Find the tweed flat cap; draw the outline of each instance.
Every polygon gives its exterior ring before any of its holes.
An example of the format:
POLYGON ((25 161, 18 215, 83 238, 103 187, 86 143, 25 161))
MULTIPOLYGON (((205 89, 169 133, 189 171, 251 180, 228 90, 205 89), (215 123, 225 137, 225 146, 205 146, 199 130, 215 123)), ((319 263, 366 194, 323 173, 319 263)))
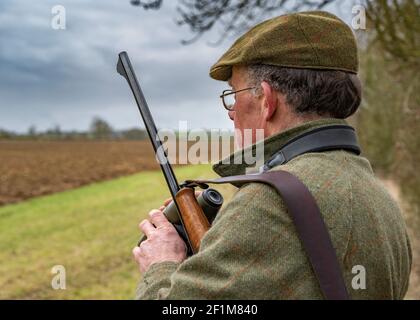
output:
POLYGON ((227 81, 231 77, 232 66, 237 65, 265 64, 285 67, 319 69, 339 70, 358 73, 358 55, 355 37, 349 26, 333 14, 322 11, 308 11, 283 15, 263 22, 255 26, 239 38, 235 42, 221 58, 210 68, 210 76, 217 80, 227 81))

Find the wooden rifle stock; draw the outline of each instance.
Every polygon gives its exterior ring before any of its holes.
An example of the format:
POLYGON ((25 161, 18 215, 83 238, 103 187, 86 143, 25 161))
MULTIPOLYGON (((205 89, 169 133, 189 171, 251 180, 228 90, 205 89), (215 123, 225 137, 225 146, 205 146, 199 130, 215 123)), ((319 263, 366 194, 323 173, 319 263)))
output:
POLYGON ((210 224, 202 209, 198 203, 194 193, 194 189, 189 187, 184 187, 178 191, 175 198, 181 215, 184 227, 188 235, 193 253, 197 253, 200 247, 201 241, 205 234, 210 228, 210 224))

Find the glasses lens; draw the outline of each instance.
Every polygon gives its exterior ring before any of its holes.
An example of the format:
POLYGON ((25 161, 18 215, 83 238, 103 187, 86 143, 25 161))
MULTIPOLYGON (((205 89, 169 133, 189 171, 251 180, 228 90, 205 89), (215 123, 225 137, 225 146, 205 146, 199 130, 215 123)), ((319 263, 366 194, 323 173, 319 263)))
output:
POLYGON ((233 106, 235 103, 235 94, 230 94, 225 96, 224 97, 224 101, 227 108, 229 109, 233 108, 233 106))

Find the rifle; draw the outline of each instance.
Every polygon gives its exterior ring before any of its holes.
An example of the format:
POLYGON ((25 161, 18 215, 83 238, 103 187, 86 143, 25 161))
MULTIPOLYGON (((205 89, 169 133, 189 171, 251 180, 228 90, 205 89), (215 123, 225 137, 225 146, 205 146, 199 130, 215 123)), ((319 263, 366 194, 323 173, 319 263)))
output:
MULTIPOLYGON (((117 72, 125 78, 130 86, 153 147, 155 153, 168 186, 173 201, 165 208, 163 212, 167 218, 174 226, 187 245, 187 254, 190 255, 198 252, 200 246, 201 240, 210 227, 211 223, 219 210, 223 202, 223 198, 221 194, 214 189, 208 188, 203 191, 197 199, 193 187, 180 187, 162 145, 153 119, 144 96, 133 69, 127 53, 120 52, 117 66, 117 72)), ((143 236, 138 243, 138 246, 147 237, 143 236)))

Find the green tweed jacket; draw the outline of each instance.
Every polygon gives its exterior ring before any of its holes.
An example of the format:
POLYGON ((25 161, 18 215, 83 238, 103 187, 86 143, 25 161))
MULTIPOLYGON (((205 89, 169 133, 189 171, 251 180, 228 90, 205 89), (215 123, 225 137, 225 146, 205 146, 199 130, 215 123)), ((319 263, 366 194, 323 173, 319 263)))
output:
MULTIPOLYGON (((250 183, 240 188, 229 203, 220 211, 208 232, 202 240, 200 251, 180 264, 169 262, 154 264, 144 275, 138 287, 136 298, 141 299, 323 299, 322 294, 292 221, 282 199, 273 188, 264 184, 250 183)), ((341 150, 318 153, 307 153, 293 159, 286 164, 272 168, 288 171, 297 176, 309 189, 315 198, 331 236, 351 299, 403 299, 407 290, 411 264, 411 250, 404 221, 397 205, 373 173, 367 158, 341 150)), ((307 123, 263 140, 266 160, 294 137, 312 129, 331 124, 347 124, 344 120, 326 119, 307 123)), ((225 176, 245 173, 245 165, 224 164, 220 162, 212 168, 220 175, 225 176)))

